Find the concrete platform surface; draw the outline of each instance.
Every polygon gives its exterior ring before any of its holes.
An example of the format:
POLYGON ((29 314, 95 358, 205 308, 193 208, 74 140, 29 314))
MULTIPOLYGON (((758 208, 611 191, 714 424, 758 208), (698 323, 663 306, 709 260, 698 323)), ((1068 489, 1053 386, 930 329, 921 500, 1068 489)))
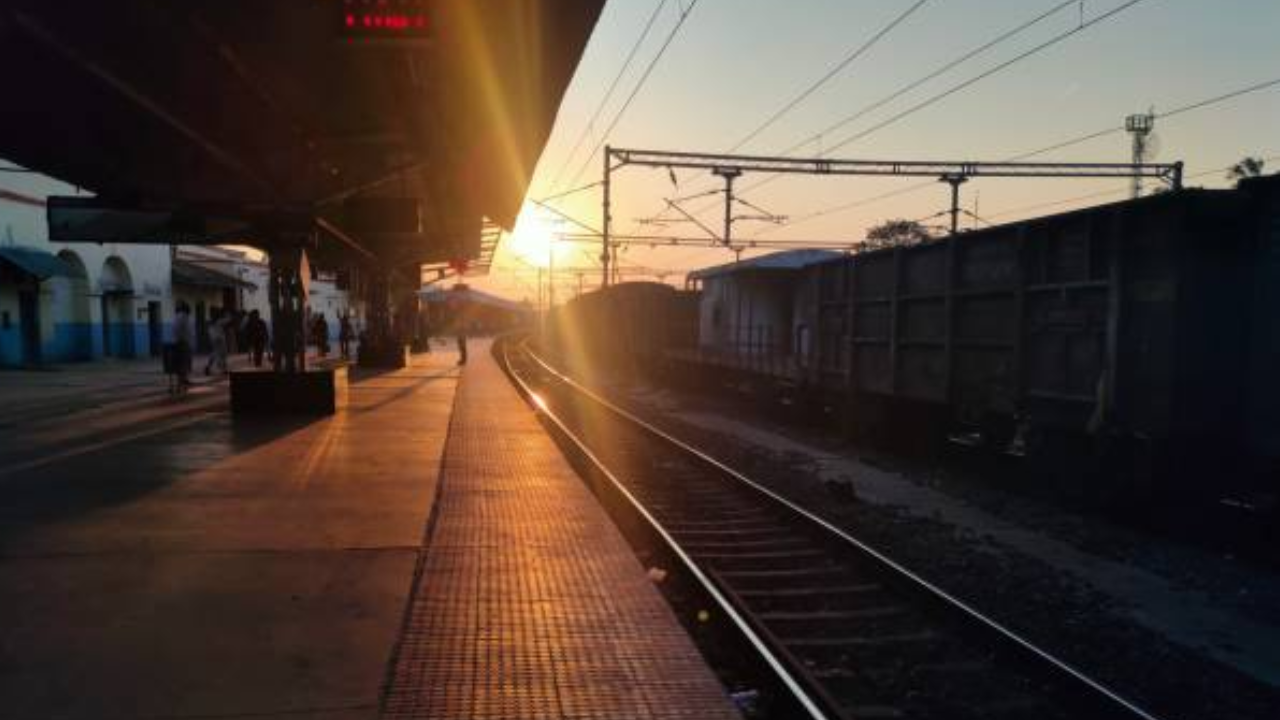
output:
POLYGON ((434 518, 391 675, 383 713, 386 718, 591 718, 614 719, 669 718, 708 719, 738 717, 724 692, 617 529, 489 356, 487 343, 476 343, 460 384, 449 432, 434 518))
POLYGON ((164 380, 141 364, 47 373, 0 374, 0 388, 19 381, 21 404, 35 413, 5 412, 0 458, 0 716, 18 718, 200 718, 281 717, 338 720, 376 717, 386 670, 402 624, 436 483, 458 373, 451 352, 416 357, 413 368, 380 374, 353 373, 348 407, 329 418, 230 419, 224 383, 203 385, 179 400, 163 396, 164 380))

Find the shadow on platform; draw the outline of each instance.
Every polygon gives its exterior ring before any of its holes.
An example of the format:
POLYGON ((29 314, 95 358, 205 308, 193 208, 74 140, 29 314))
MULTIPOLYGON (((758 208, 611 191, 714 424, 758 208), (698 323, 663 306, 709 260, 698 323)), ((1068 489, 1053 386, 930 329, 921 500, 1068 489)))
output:
POLYGON ((269 445, 320 420, 301 416, 237 418, 233 423, 225 413, 205 413, 167 430, 148 429, 61 448, 51 448, 41 462, 9 472, 0 467, 0 550, 35 526, 59 522, 113 506, 127 504, 149 494, 156 493, 238 455, 269 445))

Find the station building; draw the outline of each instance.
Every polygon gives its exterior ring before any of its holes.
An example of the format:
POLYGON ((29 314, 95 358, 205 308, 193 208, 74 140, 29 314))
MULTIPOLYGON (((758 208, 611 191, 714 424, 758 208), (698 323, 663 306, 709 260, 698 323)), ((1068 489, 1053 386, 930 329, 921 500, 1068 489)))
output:
MULTIPOLYGON (((249 312, 256 310, 269 321, 271 314, 269 299, 269 267, 266 256, 259 252, 243 247, 178 245, 174 252, 172 281, 175 304, 183 300, 191 307, 197 336, 198 352, 207 350, 207 324, 217 311, 228 310, 249 312)), ((364 302, 354 299, 335 273, 321 271, 314 274, 308 289, 308 309, 313 314, 322 313, 326 317, 332 342, 337 340, 340 316, 349 315, 358 326, 362 326, 364 302)))
POLYGON ((0 177, 0 302, 0 365, 31 365, 89 360, 107 357, 142 357, 159 354, 173 309, 171 286, 171 252, 168 247, 118 244, 69 244, 49 242, 44 208, 45 196, 77 194, 78 189, 40 175, 12 172, 0 177))
MULTIPOLYGON (((193 310, 198 352, 208 351, 207 328, 209 319, 222 310, 256 310, 269 320, 267 259, 251 250, 222 247, 75 243, 49 242, 44 204, 46 196, 78 194, 76 188, 37 174, 14 172, 0 175, 0 366, 34 366, 112 358, 141 358, 159 356, 163 343, 169 340, 175 304, 184 299, 193 310)), ((360 309, 332 274, 319 274, 310 285, 311 311, 324 313, 335 341, 340 314, 362 317, 360 309)))

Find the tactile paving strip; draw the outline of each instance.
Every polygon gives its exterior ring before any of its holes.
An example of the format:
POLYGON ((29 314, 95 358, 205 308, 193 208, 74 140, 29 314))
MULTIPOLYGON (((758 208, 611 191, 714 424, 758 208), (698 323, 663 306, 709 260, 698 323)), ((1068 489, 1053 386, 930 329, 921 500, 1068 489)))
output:
POLYGON ((384 718, 631 718, 696 719, 738 717, 718 683, 609 518, 574 473, 487 353, 476 352, 459 388, 446 449, 435 518, 384 701, 384 718))

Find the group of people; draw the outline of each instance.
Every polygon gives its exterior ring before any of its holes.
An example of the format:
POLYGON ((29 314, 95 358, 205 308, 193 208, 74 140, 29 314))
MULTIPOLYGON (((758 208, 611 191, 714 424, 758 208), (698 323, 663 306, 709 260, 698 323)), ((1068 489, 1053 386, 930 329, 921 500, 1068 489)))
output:
MULTIPOLYGON (((214 308, 211 312, 205 328, 209 351, 204 370, 205 375, 226 374, 230 355, 241 352, 247 354, 254 368, 262 368, 264 357, 271 357, 271 331, 258 310, 245 311, 214 308)), ((173 342, 165 346, 165 372, 176 380, 176 391, 186 390, 191 384, 190 377, 194 355, 197 348, 195 321, 189 303, 180 300, 176 304, 173 325, 173 342)), ((319 357, 327 357, 330 351, 329 323, 322 311, 311 315, 304 327, 305 338, 300 338, 302 346, 312 341, 319 357)), ((462 293, 450 298, 450 309, 455 316, 456 333, 460 365, 467 362, 466 329, 462 293)), ((352 342, 358 337, 350 313, 339 314, 338 340, 341 357, 346 360, 351 357, 352 342)), ((429 353, 430 334, 429 321, 423 318, 417 330, 429 353)))
MULTIPOLYGON (((247 354, 254 367, 261 367, 270 345, 270 333, 268 325, 257 310, 237 311, 213 309, 205 328, 209 351, 204 371, 204 375, 224 374, 228 371, 228 355, 240 352, 247 354)), ((194 354, 197 348, 196 330, 190 306, 186 301, 177 301, 173 324, 173 341, 166 349, 166 371, 175 377, 179 389, 189 388, 194 354)))
MULTIPOLYGON (((310 335, 316 346, 317 354, 321 357, 327 357, 330 351, 328 322, 323 312, 318 312, 313 316, 308 328, 310 335)), ((340 354, 343 359, 351 359, 351 344, 355 337, 355 330, 349 314, 340 314, 339 319, 339 330, 338 337, 340 354)))
POLYGON ((204 375, 227 373, 227 356, 241 352, 247 354, 255 367, 261 367, 269 342, 270 337, 268 325, 256 309, 248 312, 214 309, 211 314, 206 330, 210 348, 210 353, 204 369, 204 375))

